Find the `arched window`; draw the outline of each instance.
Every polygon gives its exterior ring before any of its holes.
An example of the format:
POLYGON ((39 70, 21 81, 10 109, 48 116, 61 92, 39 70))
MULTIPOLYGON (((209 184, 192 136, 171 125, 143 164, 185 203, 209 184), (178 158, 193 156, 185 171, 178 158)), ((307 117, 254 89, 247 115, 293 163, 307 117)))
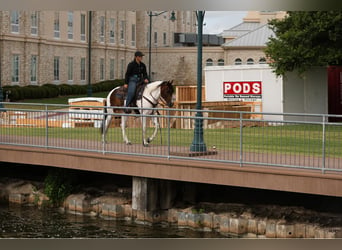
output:
POLYGON ((254 64, 254 60, 252 58, 248 58, 247 61, 247 65, 251 65, 254 64))
POLYGON ((224 59, 219 59, 218 62, 218 66, 224 66, 224 59))
POLYGON ((209 59, 206 60, 206 66, 213 66, 213 60, 209 58, 209 59))
POLYGON ((263 57, 259 59, 259 64, 266 64, 266 59, 263 57))
POLYGON ((237 65, 241 65, 242 64, 242 60, 240 58, 236 58, 238 59, 235 59, 234 64, 237 65))

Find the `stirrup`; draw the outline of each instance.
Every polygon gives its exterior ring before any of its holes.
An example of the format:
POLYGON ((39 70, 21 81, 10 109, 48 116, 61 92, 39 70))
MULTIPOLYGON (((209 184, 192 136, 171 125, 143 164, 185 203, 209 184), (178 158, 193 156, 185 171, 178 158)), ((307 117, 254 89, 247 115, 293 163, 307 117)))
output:
POLYGON ((131 113, 131 109, 129 109, 125 108, 124 111, 124 113, 129 114, 131 113))

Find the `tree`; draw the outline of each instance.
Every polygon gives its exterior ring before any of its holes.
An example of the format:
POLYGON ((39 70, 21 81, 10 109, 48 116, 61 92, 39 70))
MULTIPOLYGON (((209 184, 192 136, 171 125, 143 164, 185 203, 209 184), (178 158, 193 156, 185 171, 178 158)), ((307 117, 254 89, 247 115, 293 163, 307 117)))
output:
POLYGON ((274 68, 274 72, 278 75, 283 75, 289 71, 296 71, 301 74, 311 67, 315 66, 342 65, 342 11, 311 11, 307 12, 301 11, 295 11, 289 12, 285 19, 279 20, 274 19, 269 22, 269 26, 274 32, 277 37, 271 37, 266 47, 265 52, 270 61, 270 65, 274 68))

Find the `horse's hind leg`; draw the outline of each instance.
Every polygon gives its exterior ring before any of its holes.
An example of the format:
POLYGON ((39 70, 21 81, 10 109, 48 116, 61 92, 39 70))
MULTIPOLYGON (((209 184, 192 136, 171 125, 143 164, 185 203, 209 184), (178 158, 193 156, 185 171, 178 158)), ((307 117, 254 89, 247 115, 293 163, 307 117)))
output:
POLYGON ((123 140, 127 145, 131 145, 131 142, 128 140, 126 132, 126 124, 128 117, 123 115, 121 118, 121 125, 123 140))
POLYGON ((112 115, 108 114, 103 123, 102 132, 102 143, 106 143, 107 142, 106 139, 106 135, 112 119, 112 115))

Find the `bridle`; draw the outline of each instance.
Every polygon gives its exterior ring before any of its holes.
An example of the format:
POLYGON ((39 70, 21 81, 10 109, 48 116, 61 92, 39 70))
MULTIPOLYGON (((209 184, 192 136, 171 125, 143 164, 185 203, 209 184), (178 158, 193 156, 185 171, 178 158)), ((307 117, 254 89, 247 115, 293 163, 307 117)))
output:
POLYGON ((145 96, 142 97, 147 101, 147 102, 151 104, 154 109, 158 104, 159 104, 167 106, 169 106, 167 102, 162 96, 161 94, 160 96, 157 100, 150 92, 150 95, 153 100, 154 101, 152 101, 145 96))

